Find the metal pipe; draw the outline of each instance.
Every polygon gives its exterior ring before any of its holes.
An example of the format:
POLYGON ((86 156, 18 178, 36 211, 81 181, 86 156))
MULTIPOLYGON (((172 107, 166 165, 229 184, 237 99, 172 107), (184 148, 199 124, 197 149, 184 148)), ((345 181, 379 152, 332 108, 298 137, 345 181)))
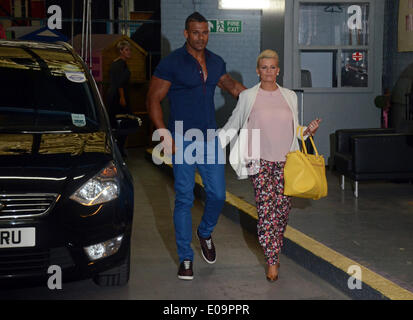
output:
POLYGON ((301 125, 304 125, 304 92, 305 91, 301 92, 301 125))
MULTIPOLYGON (((112 20, 114 19, 114 0, 109 0, 109 19, 112 20)), ((115 23, 111 22, 109 24, 109 34, 113 34, 114 32, 114 24, 115 23)))
POLYGON ((88 12, 89 6, 88 7, 89 0, 87 0, 86 5, 86 12, 85 19, 86 17, 85 24, 85 53, 84 60, 87 65, 88 61, 87 63, 88 50, 88 46, 89 40, 88 42, 89 25, 89 21, 88 23, 89 17, 89 10, 88 12))
POLYGON ((84 41, 85 23, 85 16, 86 4, 86 0, 83 0, 83 4, 82 21, 82 28, 81 45, 81 56, 84 60, 84 41))
MULTIPOLYGON (((124 20, 127 20, 128 14, 128 6, 129 2, 128 0, 124 0, 124 5, 123 10, 124 20)), ((122 34, 127 35, 128 27, 128 25, 125 21, 124 24, 124 33, 122 34)))
POLYGON ((89 57, 89 66, 91 70, 93 65, 92 62, 92 18, 91 20, 92 16, 91 11, 92 10, 91 5, 92 7, 92 0, 89 0, 89 25, 90 23, 89 30, 89 48, 90 52, 89 57))
MULTIPOLYGON (((137 19, 131 20, 115 19, 109 20, 111 19, 103 19, 95 18, 97 19, 92 19, 92 23, 105 23, 109 22, 116 23, 145 23, 160 24, 160 20, 145 20, 137 19)), ((0 21, 5 20, 10 21, 8 20, 17 21, 23 20, 26 21, 40 21, 43 25, 46 24, 48 19, 46 18, 20 17, 4 16, 0 16, 0 21)), ((67 22, 71 23, 73 18, 62 18, 61 21, 63 22, 67 22)), ((72 21, 82 23, 82 18, 76 18, 72 21)))
MULTIPOLYGON (((125 20, 130 20, 131 18, 131 17, 130 13, 135 11, 134 0, 129 0, 128 7, 127 19, 125 20)), ((129 36, 133 35, 131 33, 131 26, 128 22, 127 25, 129 36)))
POLYGON ((74 12, 75 0, 72 0, 72 11, 71 28, 71 43, 73 47, 74 43, 73 45, 74 34, 74 12))

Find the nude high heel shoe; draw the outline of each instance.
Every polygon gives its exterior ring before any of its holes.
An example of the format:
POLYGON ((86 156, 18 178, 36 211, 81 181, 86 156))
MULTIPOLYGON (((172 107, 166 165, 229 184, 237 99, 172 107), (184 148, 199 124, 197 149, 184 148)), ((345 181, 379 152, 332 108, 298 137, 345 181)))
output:
MULTIPOLYGON (((266 277, 267 281, 272 282, 274 282, 278 280, 278 274, 274 277, 269 277, 267 274, 266 277)), ((279 273, 280 263, 277 264, 278 268, 278 271, 279 273)))

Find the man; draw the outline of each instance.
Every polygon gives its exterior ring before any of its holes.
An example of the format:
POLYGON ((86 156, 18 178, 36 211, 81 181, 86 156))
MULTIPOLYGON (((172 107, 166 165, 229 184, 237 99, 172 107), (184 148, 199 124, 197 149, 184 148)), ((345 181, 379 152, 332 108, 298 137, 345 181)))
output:
MULTIPOLYGON (((117 43, 117 47, 119 55, 110 65, 109 74, 110 83, 107 95, 107 103, 110 120, 112 127, 116 128, 120 126, 117 121, 119 116, 123 114, 131 114, 129 92, 129 85, 131 73, 128 67, 127 62, 132 56, 131 46, 129 42, 122 40, 117 43)), ((121 153, 123 158, 127 158, 127 153, 125 147, 127 136, 117 134, 116 138, 118 147, 121 153)))
POLYGON ((217 155, 223 152, 216 136, 212 137, 207 135, 208 129, 216 129, 214 98, 214 94, 216 86, 227 91, 236 98, 246 88, 227 74, 226 65, 222 58, 206 49, 209 33, 207 20, 196 11, 186 19, 184 34, 186 41, 184 46, 174 51, 159 63, 151 80, 147 97, 147 108, 151 119, 163 138, 163 144, 166 152, 172 154, 175 194, 174 222, 176 242, 180 264, 178 272, 178 279, 193 280, 193 251, 191 247, 192 235, 192 223, 191 210, 194 198, 193 191, 195 184, 195 170, 198 169, 203 181, 206 193, 206 201, 202 220, 197 230, 197 235, 200 242, 202 255, 206 262, 213 264, 216 260, 215 248, 211 235, 225 201, 225 165, 217 162, 217 155), (204 152, 197 153, 195 163, 188 161, 187 157, 180 157, 180 161, 176 161, 178 157, 175 151, 185 156, 188 147, 196 143, 204 152), (161 103, 167 94, 170 102, 169 132, 164 124, 161 103), (183 136, 192 129, 197 129, 202 132, 204 141, 199 146, 199 141, 193 142, 184 140, 183 136), (179 122, 183 130, 175 130, 179 122))

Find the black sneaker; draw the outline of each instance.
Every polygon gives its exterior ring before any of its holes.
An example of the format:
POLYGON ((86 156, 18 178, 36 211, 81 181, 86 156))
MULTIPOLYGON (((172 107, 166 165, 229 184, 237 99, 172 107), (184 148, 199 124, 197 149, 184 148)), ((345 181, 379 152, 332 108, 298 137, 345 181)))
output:
POLYGON ((178 272, 178 278, 184 280, 192 280, 193 278, 192 260, 184 260, 180 265, 178 272))
POLYGON ((216 253, 214 244, 211 236, 208 238, 203 238, 199 235, 199 231, 197 229, 197 236, 200 242, 201 249, 202 255, 206 262, 210 264, 212 264, 216 262, 216 253))

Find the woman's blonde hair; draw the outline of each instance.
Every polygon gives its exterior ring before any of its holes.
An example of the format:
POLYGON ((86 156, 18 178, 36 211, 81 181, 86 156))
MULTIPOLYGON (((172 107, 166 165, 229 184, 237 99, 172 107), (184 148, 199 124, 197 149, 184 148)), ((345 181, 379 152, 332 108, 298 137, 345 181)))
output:
POLYGON ((129 42, 125 40, 122 40, 117 43, 117 48, 120 53, 125 47, 131 47, 131 46, 129 42))
POLYGON ((259 63, 261 59, 267 58, 271 58, 276 59, 278 66, 279 61, 279 57, 277 52, 273 50, 269 49, 265 49, 267 50, 262 51, 259 55, 257 59, 257 68, 259 68, 259 63))

